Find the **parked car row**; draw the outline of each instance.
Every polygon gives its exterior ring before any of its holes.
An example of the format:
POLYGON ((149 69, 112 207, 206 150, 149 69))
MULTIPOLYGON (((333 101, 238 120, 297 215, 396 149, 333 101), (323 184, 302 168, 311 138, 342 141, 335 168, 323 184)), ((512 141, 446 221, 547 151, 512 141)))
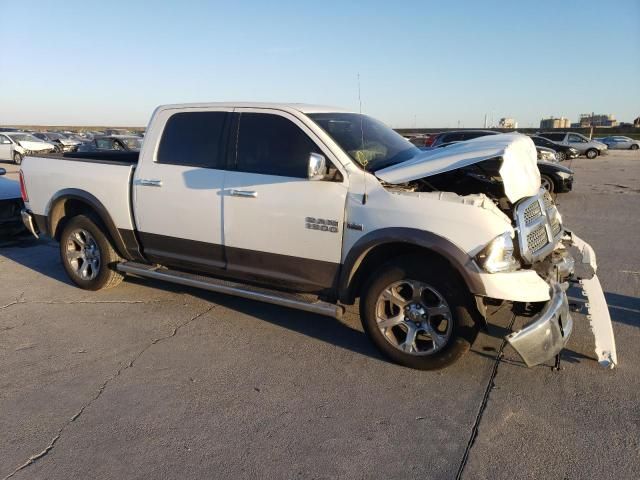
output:
POLYGON ((128 151, 139 151, 142 143, 142 135, 120 130, 110 130, 106 132, 84 132, 80 133, 66 132, 39 132, 23 131, 13 128, 0 128, 0 160, 11 161, 17 164, 21 164, 23 158, 30 153, 61 153, 111 150, 128 151))

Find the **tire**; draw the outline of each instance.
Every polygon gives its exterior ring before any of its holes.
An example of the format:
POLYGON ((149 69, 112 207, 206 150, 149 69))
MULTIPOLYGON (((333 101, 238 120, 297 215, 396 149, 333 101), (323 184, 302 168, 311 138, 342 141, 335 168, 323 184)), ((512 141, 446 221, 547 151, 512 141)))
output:
POLYGON ((587 158, 592 159, 596 158, 597 157, 599 153, 597 149, 588 149, 585 154, 587 158))
POLYGON ((100 222, 88 215, 79 215, 70 219, 65 226, 60 237, 60 255, 63 266, 68 276, 78 287, 88 290, 97 290, 115 287, 125 277, 115 269, 117 264, 122 260, 113 247, 109 238, 100 222))
POLYGON ((556 151, 556 156, 557 160, 561 162, 566 160, 567 156, 565 152, 561 151, 556 151))
POLYGON ((23 159, 23 155, 18 152, 14 152, 13 156, 13 160, 16 165, 21 165, 23 159))
POLYGON ((555 185, 552 178, 550 176, 542 174, 541 177, 541 187, 548 191, 551 194, 553 194, 555 190, 555 185))
POLYGON ((382 354, 395 363, 415 369, 426 370, 442 369, 452 364, 469 350, 478 333, 478 326, 473 317, 477 312, 472 296, 465 285, 444 261, 437 259, 432 260, 419 256, 408 256, 393 260, 376 270, 365 283, 360 300, 360 314, 363 327, 367 335, 382 354), (404 285, 408 282, 421 286, 420 304, 414 302, 417 289, 410 292, 404 285), (380 326, 378 318, 392 323, 400 316, 403 320, 386 328, 380 326), (409 347, 409 328, 418 331, 409 347), (433 336, 423 328, 428 325, 432 332, 440 334, 433 336), (408 304, 401 308, 402 302, 395 304, 399 297, 408 304), (392 292, 393 301, 388 301, 388 292, 392 292), (416 317, 423 327, 417 327, 416 317), (425 309, 434 310, 428 314, 425 309))
POLYGON ((632 150, 638 150, 639 148, 640 147, 636 144, 632 144, 630 148, 632 150))

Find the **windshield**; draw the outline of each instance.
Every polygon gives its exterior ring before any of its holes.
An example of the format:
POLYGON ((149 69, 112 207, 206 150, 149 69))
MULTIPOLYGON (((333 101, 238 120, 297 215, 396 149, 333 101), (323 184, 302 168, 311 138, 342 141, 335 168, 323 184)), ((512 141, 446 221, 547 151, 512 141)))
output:
POLYGON ((350 113, 318 113, 307 115, 318 125, 356 162, 368 171, 373 172, 383 168, 409 160, 422 151, 403 137, 381 122, 365 115, 350 113))
POLYGON ((64 139, 66 138, 62 135, 57 133, 46 133, 46 136, 52 139, 64 139))
POLYGON ((27 141, 38 142, 42 142, 42 140, 37 138, 32 135, 28 134, 11 134, 10 137, 16 141, 27 141))
POLYGON ((120 140, 124 142, 129 149, 136 150, 140 150, 142 145, 142 142, 140 138, 136 137, 120 137, 120 140))

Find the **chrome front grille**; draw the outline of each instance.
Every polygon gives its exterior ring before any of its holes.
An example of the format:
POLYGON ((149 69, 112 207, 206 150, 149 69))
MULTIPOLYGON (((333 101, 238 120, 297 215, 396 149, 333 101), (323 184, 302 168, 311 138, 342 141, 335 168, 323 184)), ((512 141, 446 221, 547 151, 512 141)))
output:
POLYGON ((548 244, 548 239, 546 229, 544 225, 538 226, 538 228, 527 234, 527 246, 529 250, 534 254, 548 244))
POLYGON ((534 202, 529 205, 524 211, 524 218, 526 225, 529 225, 542 216, 542 211, 540 207, 539 202, 534 202))
POLYGON ((543 258, 551 252, 561 237, 563 232, 560 216, 551 196, 545 191, 541 190, 539 194, 521 201, 517 206, 515 212, 516 225, 518 234, 518 243, 521 257, 528 263, 533 263, 543 258))

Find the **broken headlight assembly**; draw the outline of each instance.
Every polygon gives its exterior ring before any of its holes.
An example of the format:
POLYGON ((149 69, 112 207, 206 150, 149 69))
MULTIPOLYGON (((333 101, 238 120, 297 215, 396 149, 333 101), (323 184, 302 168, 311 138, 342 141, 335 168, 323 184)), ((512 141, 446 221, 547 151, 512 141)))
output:
POLYGON ((488 273, 509 272, 514 271, 520 268, 520 262, 514 256, 514 246, 513 241, 509 232, 506 232, 493 239, 475 258, 478 264, 488 273))

